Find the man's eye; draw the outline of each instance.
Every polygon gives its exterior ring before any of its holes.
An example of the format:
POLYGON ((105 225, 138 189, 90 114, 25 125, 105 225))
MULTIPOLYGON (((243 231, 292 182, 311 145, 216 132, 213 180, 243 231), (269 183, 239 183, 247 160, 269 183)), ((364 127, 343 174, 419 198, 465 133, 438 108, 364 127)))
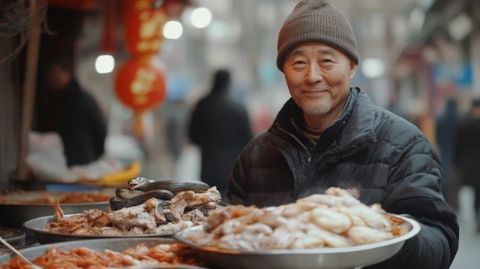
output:
POLYGON ((301 60, 295 60, 294 62, 293 60, 293 65, 300 65, 305 64, 305 61, 301 60))
POLYGON ((323 63, 330 63, 334 62, 330 59, 324 59, 320 61, 323 63))

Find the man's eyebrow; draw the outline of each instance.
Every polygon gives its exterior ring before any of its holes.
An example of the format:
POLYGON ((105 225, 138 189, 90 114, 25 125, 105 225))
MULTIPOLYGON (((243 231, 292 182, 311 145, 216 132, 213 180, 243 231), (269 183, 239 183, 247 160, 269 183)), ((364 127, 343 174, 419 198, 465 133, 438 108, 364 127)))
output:
POLYGON ((304 50, 300 49, 296 49, 294 50, 289 54, 288 58, 289 58, 301 55, 304 53, 304 50))

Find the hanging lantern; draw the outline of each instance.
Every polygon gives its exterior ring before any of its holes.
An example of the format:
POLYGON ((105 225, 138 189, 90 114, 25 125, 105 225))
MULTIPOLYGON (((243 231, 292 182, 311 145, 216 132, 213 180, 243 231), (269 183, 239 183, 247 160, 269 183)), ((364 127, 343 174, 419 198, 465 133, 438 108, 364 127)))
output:
POLYGON ((161 8, 154 8, 152 0, 138 0, 136 1, 125 1, 125 37, 126 47, 129 53, 134 57, 141 55, 152 55, 158 53, 161 47, 163 39, 163 26, 166 21, 166 16, 161 8))
POLYGON ((115 85, 115 89, 117 96, 122 103, 134 111, 134 131, 137 137, 142 138, 144 137, 143 119, 143 111, 154 108, 164 101, 166 94, 166 84, 164 75, 162 71, 151 63, 150 58, 134 58, 125 63, 119 70, 116 77, 115 85))
POLYGON ((166 91, 165 78, 163 72, 154 66, 151 62, 154 55, 158 54, 162 45, 163 37, 163 27, 168 17, 180 15, 184 7, 190 2, 187 0, 125 0, 123 7, 125 42, 125 46, 132 59, 125 63, 119 70, 116 76, 115 87, 116 93, 121 102, 133 110, 135 114, 134 123, 134 130, 138 137, 143 137, 142 112, 153 108, 161 103, 165 99, 166 91))
POLYGON ((131 59, 122 66, 119 70, 116 77, 115 86, 116 93, 121 102, 133 110, 133 111, 138 113, 155 107, 165 100, 166 92, 166 84, 163 72, 149 61, 144 61, 140 59, 131 59))

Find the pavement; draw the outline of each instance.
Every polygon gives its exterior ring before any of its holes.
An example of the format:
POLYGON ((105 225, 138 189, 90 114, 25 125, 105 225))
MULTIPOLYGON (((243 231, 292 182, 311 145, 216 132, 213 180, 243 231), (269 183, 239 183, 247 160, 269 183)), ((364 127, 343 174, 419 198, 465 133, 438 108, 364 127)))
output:
POLYGON ((457 213, 460 229, 460 236, 459 249, 450 269, 476 269, 480 268, 480 233, 476 233, 475 228, 475 219, 473 206, 474 192, 470 187, 462 187, 459 194, 459 209, 457 213))

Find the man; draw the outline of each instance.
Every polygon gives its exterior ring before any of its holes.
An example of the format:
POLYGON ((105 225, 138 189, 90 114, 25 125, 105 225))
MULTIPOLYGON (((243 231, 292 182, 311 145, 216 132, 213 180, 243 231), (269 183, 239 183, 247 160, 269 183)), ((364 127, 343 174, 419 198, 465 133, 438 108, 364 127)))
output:
POLYGON ((223 195, 227 189, 229 177, 235 161, 242 149, 252 137, 248 114, 246 110, 242 105, 231 100, 229 94, 229 90, 231 79, 230 71, 226 69, 219 69, 214 74, 210 93, 199 101, 192 112, 188 131, 190 139, 194 144, 198 145, 201 151, 201 179, 211 186, 215 186, 223 195), (221 124, 222 128, 218 128, 221 124))
MULTIPOLYGON (((458 174, 458 180, 463 185, 468 185, 472 187, 475 195, 474 200, 474 204, 476 227, 477 233, 480 233, 480 182, 479 177, 480 171, 480 167, 478 163, 478 156, 480 156, 480 99, 474 99, 472 102, 469 114, 456 131, 454 162, 455 168, 458 174)), ((454 190, 458 191, 458 187, 454 190)))
POLYGON ((350 82, 355 73, 359 59, 356 43, 352 28, 344 16, 325 1, 317 0, 300 1, 286 20, 279 33, 278 43, 277 66, 283 72, 292 98, 283 107, 268 131, 252 140, 243 150, 233 170, 228 193, 228 197, 231 203, 262 206, 278 205, 293 202, 297 199, 316 193, 322 193, 331 186, 355 189, 361 201, 367 204, 380 203, 387 212, 408 215, 421 223, 421 232, 415 237, 407 241, 398 254, 386 261, 368 268, 388 268, 429 269, 448 268, 456 253, 458 246, 458 226, 454 212, 446 203, 440 189, 441 167, 432 147, 418 129, 405 120, 373 104, 365 92, 357 88, 350 87, 350 82))
POLYGON ((455 99, 449 99, 446 103, 444 111, 438 118, 436 122, 436 139, 440 156, 440 162, 443 168, 442 175, 442 191, 444 196, 451 206, 457 209, 457 202, 451 198, 458 197, 454 190, 456 186, 454 182, 451 180, 453 159, 455 150, 455 134, 457 127, 457 103, 455 99))
POLYGON ((44 67, 43 77, 44 93, 39 95, 39 106, 37 127, 38 131, 45 132, 57 132, 61 137, 68 166, 87 164, 97 160, 103 155, 105 140, 107 132, 105 119, 100 108, 95 100, 89 93, 82 89, 74 76, 70 60, 66 57, 58 56, 50 58, 44 67))

